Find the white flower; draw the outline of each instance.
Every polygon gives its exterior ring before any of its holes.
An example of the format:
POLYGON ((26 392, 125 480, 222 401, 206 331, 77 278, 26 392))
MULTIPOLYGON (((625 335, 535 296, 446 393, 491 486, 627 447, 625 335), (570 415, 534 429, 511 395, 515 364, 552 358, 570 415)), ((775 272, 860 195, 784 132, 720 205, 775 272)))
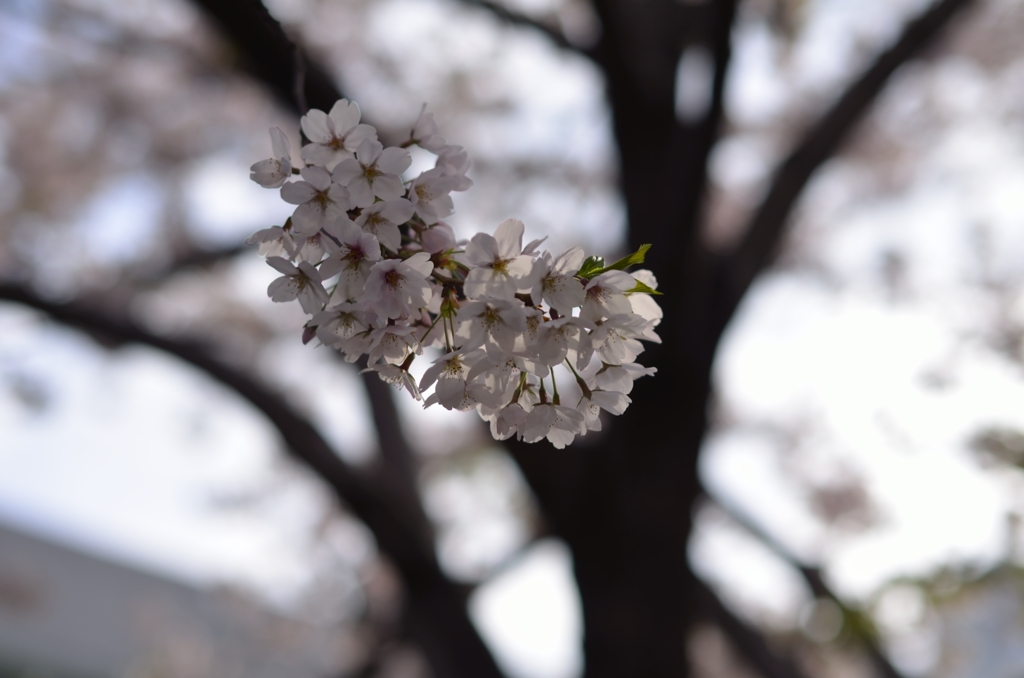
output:
POLYGON ((359 309, 357 305, 349 303, 342 303, 335 305, 330 305, 323 311, 315 315, 310 322, 310 326, 316 326, 316 337, 325 345, 335 345, 369 329, 370 325, 370 320, 365 312, 359 309))
POLYGON ((398 388, 404 387, 416 400, 422 400, 422 397, 413 377, 408 372, 400 366, 387 363, 378 363, 370 366, 362 372, 376 371, 382 380, 398 388))
POLYGON ((550 252, 545 251, 542 256, 534 261, 532 277, 535 281, 531 294, 533 301, 538 304, 544 301, 562 315, 570 315, 573 308, 581 306, 585 298, 584 285, 574 277, 585 259, 585 255, 582 249, 574 247, 561 254, 553 260, 550 252))
POLYGON ((414 209, 411 203, 402 197, 375 203, 363 209, 360 215, 356 218, 355 223, 368 232, 373 234, 384 247, 393 252, 397 252, 401 244, 401 236, 398 226, 405 223, 412 217, 414 209))
POLYGON ((594 390, 584 393, 576 408, 584 416, 584 424, 587 431, 601 431, 600 411, 605 410, 614 415, 621 415, 628 407, 631 402, 630 398, 621 392, 611 391, 594 390))
POLYGON ((585 297, 580 316, 587 319, 595 321, 618 314, 627 314, 632 312, 632 307, 624 293, 635 286, 635 279, 630 275, 622 271, 612 270, 601 274, 592 279, 585 288, 585 297))
MULTIPOLYGON (((660 337, 654 332, 654 328, 660 323, 663 316, 663 311, 651 295, 643 293, 633 293, 628 296, 633 313, 637 314, 651 322, 644 334, 643 338, 657 343, 661 342, 660 337)), ((637 281, 643 283, 652 289, 657 289, 658 283, 652 272, 643 268, 631 272, 631 276, 637 281)))
POLYGON ((274 302, 283 302, 298 299, 304 311, 308 314, 318 313, 328 301, 328 296, 321 284, 321 278, 319 272, 309 262, 300 262, 297 267, 286 259, 279 257, 269 257, 266 262, 284 275, 272 281, 268 288, 268 295, 274 302))
POLYGON ((333 169, 333 178, 348 189, 353 207, 368 207, 373 204, 376 197, 386 201, 401 197, 405 191, 400 175, 411 165, 411 155, 404 149, 393 147, 385 148, 375 139, 365 139, 358 147, 355 158, 343 160, 333 169))
POLYGON ((309 111, 300 121, 301 128, 311 143, 302 148, 301 155, 304 161, 330 170, 342 160, 350 158, 361 142, 367 139, 376 139, 376 131, 371 125, 359 124, 360 110, 356 103, 341 99, 332 108, 329 115, 315 109, 309 111))
POLYGON ((468 350, 482 346, 497 347, 509 353, 515 349, 517 338, 526 330, 526 321, 521 302, 501 299, 483 299, 464 302, 457 312, 456 321, 459 325, 455 335, 463 340, 462 348, 468 350))
POLYGON ((270 129, 273 157, 256 163, 251 166, 250 178, 264 188, 276 188, 282 186, 292 173, 291 155, 289 143, 283 132, 277 126, 270 129))
POLYGON ((433 224, 453 213, 454 209, 454 204, 449 194, 453 189, 455 182, 452 177, 445 176, 441 168, 435 168, 421 173, 412 183, 409 188, 408 196, 415 209, 415 213, 428 225, 433 224))
POLYGON ((259 244, 258 253, 262 256, 283 256, 287 258, 292 258, 296 250, 296 245, 290 234, 290 224, 285 227, 275 226, 257 231, 245 241, 250 245, 259 244))
POLYGON ((518 427, 524 440, 529 443, 536 442, 546 437, 556 449, 561 449, 572 442, 575 436, 584 431, 584 416, 577 410, 566 406, 543 403, 534 406, 525 419, 518 427))
POLYGON ((510 352, 499 352, 492 349, 485 357, 476 363, 470 373, 470 378, 481 376, 489 382, 493 382, 497 391, 505 392, 520 373, 528 370, 528 361, 523 357, 510 352))
POLYGON ((519 426, 526 420, 528 413, 517 403, 513 403, 501 408, 497 413, 490 421, 490 425, 492 436, 497 440, 506 440, 517 432, 519 426))
POLYGON ((405 315, 411 315, 430 304, 433 290, 426 278, 432 273, 433 266, 429 259, 430 254, 420 252, 403 261, 396 259, 383 260, 373 266, 364 287, 363 306, 377 313, 380 317, 395 318, 405 315))
POLYGON ((453 249, 457 246, 457 243, 453 229, 447 223, 439 222, 420 232, 420 240, 424 250, 429 253, 434 254, 453 249))
MULTIPOLYGON (((324 241, 330 242, 324 235, 324 231, 320 231, 312 235, 304 238, 296 239, 296 249, 297 251, 296 260, 307 261, 315 265, 320 263, 328 249, 324 241)), ((325 279, 330 275, 324 275, 322 268, 321 270, 322 278, 325 279)), ((330 225, 330 219, 326 224, 330 225)))
POLYGON ((415 144, 431 152, 438 153, 446 146, 446 140, 440 136, 438 127, 434 120, 432 113, 427 112, 427 106, 424 102, 419 116, 412 129, 407 143, 411 144, 415 144))
POLYGON ((603 363, 616 365, 635 361, 636 357, 643 351, 643 347, 636 338, 644 335, 650 325, 649 321, 636 314, 630 313, 614 315, 598 323, 596 328, 591 332, 590 337, 593 348, 603 363))
POLYGON ((337 285, 331 297, 332 304, 358 298, 363 292, 364 285, 375 262, 381 259, 380 247, 374 235, 365 232, 346 217, 339 217, 325 227, 325 233, 337 241, 337 245, 328 240, 331 253, 328 259, 321 265, 320 272, 325 279, 340 273, 337 285))
POLYGON ((443 175, 452 179, 451 190, 460 192, 467 190, 473 185, 473 181, 466 176, 470 166, 468 154, 462 146, 449 145, 440 149, 435 166, 442 171, 443 175))
POLYGON ((281 274, 267 290, 273 301, 298 300, 310 319, 303 328, 303 344, 315 338, 341 352, 348 363, 366 359, 367 371, 423 400, 422 390, 433 389, 424 403, 456 410, 476 409, 498 440, 514 435, 531 443, 545 438, 560 449, 590 430, 601 430, 603 410, 617 416, 626 410, 634 379, 656 372, 634 362, 644 348, 639 340, 661 341, 654 331, 663 314, 651 294, 658 284, 651 272, 610 270, 587 281, 577 276, 586 256, 576 247, 557 255, 540 250, 544 237, 522 246, 525 227, 521 221, 507 218, 492 234, 478 233, 469 241, 457 240, 451 227, 441 221, 455 209, 450 192, 468 190, 470 161, 464 147, 447 144, 425 105, 402 148, 384 148, 372 127, 361 123, 358 105, 341 99, 328 114, 314 110, 301 119, 301 128, 310 141, 300 152, 307 165, 297 181, 288 181, 294 171, 288 140, 280 129, 271 129, 273 156, 251 166, 251 178, 262 186, 280 189, 282 198, 297 207, 284 226, 265 229, 248 238, 281 274), (402 176, 412 162, 406 147, 415 144, 436 154, 436 164, 404 186, 402 176), (428 369, 418 385, 409 373, 410 364, 429 346, 449 350, 428 369), (566 362, 576 378, 549 399, 544 383, 566 362), (324 282, 335 282, 330 296, 324 282))
MULTIPOLYGON (((351 337, 340 341, 337 345, 339 349, 344 355, 346 362, 353 363, 358 360, 369 351, 374 341, 372 334, 373 329, 368 329, 361 332, 358 332, 351 337)), ((376 324, 370 326, 376 329, 376 324)), ((366 313, 369 316, 373 314, 366 313)))
POLYGON ((516 219, 507 219, 499 225, 493 236, 483 233, 475 234, 466 248, 465 259, 471 267, 464 284, 464 293, 469 298, 488 296, 496 298, 512 299, 520 287, 533 288, 531 276, 533 269, 531 257, 522 253, 523 222, 516 219))
POLYGON ((576 364, 578 369, 586 365, 593 352, 588 334, 583 330, 593 328, 592 324, 580 318, 565 317, 543 323, 539 328, 538 337, 533 347, 540 362, 553 368, 567 358, 576 364))
POLYGON ((483 350, 477 350, 466 353, 451 352, 434 361, 434 365, 425 372, 420 384, 421 391, 436 383, 434 394, 423 403, 425 407, 438 403, 447 409, 468 410, 482 403, 494 407, 501 406, 500 396, 487 388, 485 383, 469 379, 470 367, 486 355, 483 350))
POLYGON ((607 391, 616 391, 626 394, 630 393, 633 387, 634 380, 643 376, 650 376, 656 373, 656 368, 647 368, 635 363, 625 363, 621 365, 602 366, 592 380, 596 389, 607 391))
POLYGON ((321 167, 307 167, 300 171, 304 180, 286 184, 281 189, 281 198, 287 202, 298 206, 293 216, 293 230, 297 236, 311 236, 318 232, 329 219, 343 215, 350 208, 348 190, 332 182, 331 175, 321 167))
POLYGON ((415 335, 415 328, 407 325, 389 325, 384 327, 373 329, 370 334, 371 341, 369 351, 369 362, 373 363, 382 357, 391 362, 403 361, 408 355, 410 351, 420 353, 419 342, 415 335))

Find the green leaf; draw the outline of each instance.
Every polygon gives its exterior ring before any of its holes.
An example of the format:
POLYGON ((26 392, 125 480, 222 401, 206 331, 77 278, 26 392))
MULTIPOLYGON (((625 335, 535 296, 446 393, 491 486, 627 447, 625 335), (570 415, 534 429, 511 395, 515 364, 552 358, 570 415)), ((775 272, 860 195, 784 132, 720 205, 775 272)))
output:
POLYGON ((604 270, 605 270, 605 262, 602 256, 591 256, 585 260, 576 275, 585 278, 591 278, 604 270))
POLYGON ((659 296, 663 294, 640 281, 636 281, 634 287, 623 293, 628 296, 629 294, 639 293, 659 296))
POLYGON ((624 270, 629 267, 634 265, 644 263, 646 252, 651 248, 652 244, 642 244, 635 252, 625 257, 606 267, 604 270, 624 270))

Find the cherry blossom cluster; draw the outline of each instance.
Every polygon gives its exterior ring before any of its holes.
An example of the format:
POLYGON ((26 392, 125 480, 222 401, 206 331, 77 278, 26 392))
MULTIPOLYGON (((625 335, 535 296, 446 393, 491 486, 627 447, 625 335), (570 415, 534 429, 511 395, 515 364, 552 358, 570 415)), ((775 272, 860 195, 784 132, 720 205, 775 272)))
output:
POLYGON ((661 318, 654 276, 647 270, 626 271, 643 260, 649 245, 610 265, 576 247, 556 255, 539 249, 543 239, 523 246, 524 224, 516 219, 505 220, 492 234, 480 233, 460 242, 444 219, 454 211, 451 193, 468 189, 473 183, 466 175, 470 163, 464 148, 446 143, 425 106, 403 144, 385 148, 371 125, 361 124, 359 106, 342 98, 328 113, 313 109, 300 120, 305 140, 296 167, 288 139, 279 128, 270 129, 273 157, 253 164, 250 178, 265 188, 279 189, 283 200, 297 207, 284 225, 261 230, 248 239, 281 275, 270 284, 267 294, 276 302, 297 301, 309 317, 303 339, 339 349, 349 363, 362 360, 386 382, 406 389, 418 400, 456 410, 476 409, 497 439, 547 440, 560 449, 588 431, 600 430, 602 410, 618 416, 628 407, 634 379, 655 372, 634 362, 643 348, 639 340, 660 341, 654 330, 661 318), (436 155, 434 166, 414 177, 403 176, 412 164, 412 145, 436 155), (409 372, 412 361, 427 349, 440 354, 418 380, 409 372))

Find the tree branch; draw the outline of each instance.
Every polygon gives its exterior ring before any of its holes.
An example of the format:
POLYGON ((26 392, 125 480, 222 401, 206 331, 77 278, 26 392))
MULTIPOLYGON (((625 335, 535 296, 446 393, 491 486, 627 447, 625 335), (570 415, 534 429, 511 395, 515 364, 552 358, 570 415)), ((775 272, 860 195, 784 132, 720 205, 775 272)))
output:
POLYGON ((720 305, 719 328, 724 327, 756 276, 771 263, 783 234, 790 213, 813 173, 833 155, 877 97, 894 71, 929 45, 957 12, 974 0, 940 0, 907 25, 898 41, 878 56, 873 65, 863 73, 809 131, 803 140, 777 170, 767 195, 751 219, 742 242, 728 258, 723 268, 724 298, 720 305))
POLYGON ((10 283, 0 283, 0 299, 25 305, 44 312, 56 321, 108 339, 115 344, 131 343, 145 345, 175 356, 202 371, 252 404, 276 427, 292 456, 311 469, 329 485, 341 501, 373 532, 381 552, 391 560, 402 575, 407 595, 407 632, 426 652, 437 674, 465 678, 501 678, 501 674, 466 615, 464 593, 443 575, 436 560, 433 542, 422 533, 419 517, 410 511, 406 502, 394 496, 380 479, 361 474, 344 462, 312 425, 276 393, 237 370, 213 358, 199 344, 157 336, 126 320, 115 318, 75 302, 60 304, 47 301, 26 287, 10 283))
POLYGON ((288 37, 281 25, 270 14, 259 0, 193 0, 214 22, 221 32, 238 50, 244 68, 270 88, 280 102, 302 115, 311 107, 328 112, 335 102, 343 96, 333 78, 288 37), (298 77, 304 78, 304 88, 297 85, 298 77))
POLYGON ((197 248, 181 254, 162 267, 148 267, 143 270, 139 270, 137 276, 144 285, 150 286, 159 284, 181 273, 194 269, 209 268, 223 261, 235 258, 249 252, 255 252, 255 247, 243 243, 224 247, 217 249, 201 249, 197 248))
MULTIPOLYGON (((745 530, 801 574, 812 593, 816 598, 832 600, 840 609, 846 619, 855 614, 826 583, 822 577, 820 568, 807 565, 798 558, 787 548, 741 510, 730 504, 717 499, 705 490, 705 497, 745 530)), ((864 647, 882 678, 905 678, 902 674, 894 667, 878 646, 877 639, 871 636, 869 631, 856 623, 853 627, 854 634, 864 647)))
POLYGON ((486 10, 503 22, 513 26, 529 28, 540 33, 550 40, 555 46, 584 56, 595 61, 595 54, 593 50, 572 43, 563 32, 545 23, 509 9, 500 3, 489 0, 460 0, 464 4, 486 10))
POLYGON ((702 605, 713 622, 722 630, 749 665, 765 678, 809 678, 805 671, 790 658, 780 656, 770 648, 762 635, 730 611, 719 598, 704 582, 697 580, 696 590, 701 600, 702 605))

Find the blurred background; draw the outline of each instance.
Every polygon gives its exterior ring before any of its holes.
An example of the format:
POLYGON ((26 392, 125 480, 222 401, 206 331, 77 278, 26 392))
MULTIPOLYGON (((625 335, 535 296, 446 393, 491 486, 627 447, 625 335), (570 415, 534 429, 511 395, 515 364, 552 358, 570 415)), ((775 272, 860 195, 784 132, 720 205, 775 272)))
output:
MULTIPOLYGON (((981 0, 952 18, 936 45, 896 71, 841 151, 814 173, 795 208, 780 255, 746 295, 715 353, 710 427, 697 462, 705 493, 693 506, 688 562, 731 612, 811 677, 838 678, 883 675, 1012 678, 1024 675, 1024 371, 1024 2, 981 0)), ((0 303, 0 677, 206 678, 240 676, 444 676, 401 631, 403 580, 367 529, 314 474, 288 457, 278 432, 255 407, 193 366, 152 348, 111 343, 11 301, 0 303)), ((252 232, 287 219, 291 207, 248 180, 249 165, 268 156, 271 125, 298 140, 298 116, 246 70, 246 59, 200 5, 181 0, 0 0, 0 278, 54 303, 79 303, 122 315, 159 336, 200 340, 215 357, 282 392, 353 469, 372 468, 380 454, 373 413, 357 371, 301 340, 302 313, 265 297, 275 273, 243 242, 252 232)), ((590 50, 602 38, 601 18, 587 0, 266 0, 268 11, 392 142, 400 140, 426 101, 448 140, 468 148, 475 187, 457 195, 451 224, 462 238, 516 216, 555 253, 572 245, 614 257, 627 249, 627 210, 604 73, 590 50)), ((515 678, 575 678, 584 672, 584 625, 570 548, 551 529, 516 464, 473 416, 422 407, 404 395, 395 400, 415 458, 415 477, 443 573, 467 592, 469 616, 505 675, 515 678)), ((730 252, 771 183, 773 172, 814 121, 929 3, 922 0, 744 0, 736 11, 722 125, 710 154, 700 238, 711 253, 730 252)), ((691 675, 711 678, 768 675, 742 658, 719 624, 694 624, 686 640, 691 675)), ((686 50, 674 65, 674 113, 681 125, 706 113, 713 66, 708 50, 686 50)))

